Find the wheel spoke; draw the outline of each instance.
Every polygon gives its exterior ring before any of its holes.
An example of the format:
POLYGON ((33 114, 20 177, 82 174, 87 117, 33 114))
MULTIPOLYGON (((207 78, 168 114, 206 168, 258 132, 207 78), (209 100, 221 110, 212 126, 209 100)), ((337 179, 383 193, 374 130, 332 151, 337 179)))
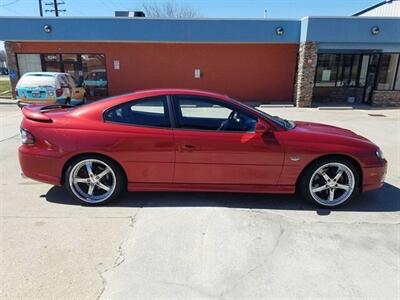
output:
POLYGON ((341 177, 343 173, 343 170, 338 170, 338 172, 334 178, 333 179, 334 182, 337 182, 341 177))
POLYGON ((78 177, 74 178, 74 183, 88 183, 88 178, 81 178, 78 177))
POLYGON ((325 180, 327 182, 331 180, 331 178, 327 175, 325 171, 321 170, 321 172, 319 173, 325 180))
POLYGON ((341 189, 346 190, 346 191, 350 189, 351 188, 347 185, 341 184, 337 184, 336 187, 337 189, 341 189))
POLYGON ((329 200, 332 201, 334 200, 334 194, 335 190, 331 188, 329 191, 329 200))
POLYGON ((322 186, 318 187, 312 189, 312 192, 317 193, 315 192, 320 192, 325 190, 329 188, 325 185, 322 186))
POLYGON ((100 179, 110 172, 110 171, 107 167, 106 169, 97 175, 98 179, 100 179))
POLYGON ((96 184, 97 186, 98 187, 108 192, 110 189, 111 188, 98 181, 96 184))
POLYGON ((95 185, 96 184, 91 183, 89 184, 88 195, 92 196, 93 194, 94 189, 95 185))
POLYGON ((85 167, 86 165, 86 169, 89 175, 90 176, 94 176, 94 174, 92 170, 92 162, 86 162, 85 167))

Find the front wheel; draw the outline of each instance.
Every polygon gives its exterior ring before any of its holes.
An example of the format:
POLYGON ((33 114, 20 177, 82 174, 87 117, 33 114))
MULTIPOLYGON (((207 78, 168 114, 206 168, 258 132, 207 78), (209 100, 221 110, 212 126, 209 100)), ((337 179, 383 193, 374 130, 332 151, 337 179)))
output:
POLYGON ((73 161, 67 169, 65 178, 66 178, 65 184, 67 189, 74 198, 79 201, 91 205, 98 205, 103 204, 117 198, 123 189, 124 185, 124 178, 123 173, 119 166, 111 160, 98 156, 86 156, 73 161))
POLYGON ((348 160, 340 158, 327 158, 315 162, 307 168, 300 179, 299 185, 299 189, 304 198, 320 206, 327 208, 332 208, 341 206, 348 202, 358 194, 360 185, 358 172, 354 165, 348 160))

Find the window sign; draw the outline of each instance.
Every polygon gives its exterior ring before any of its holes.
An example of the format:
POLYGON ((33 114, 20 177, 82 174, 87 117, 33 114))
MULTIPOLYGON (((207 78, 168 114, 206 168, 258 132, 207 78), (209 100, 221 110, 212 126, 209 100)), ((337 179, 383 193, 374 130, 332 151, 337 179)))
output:
POLYGON ((331 70, 323 70, 322 73, 322 81, 330 81, 331 75, 331 70))
POLYGON ((48 54, 44 55, 45 62, 46 61, 52 62, 56 62, 60 61, 60 56, 57 54, 48 54))

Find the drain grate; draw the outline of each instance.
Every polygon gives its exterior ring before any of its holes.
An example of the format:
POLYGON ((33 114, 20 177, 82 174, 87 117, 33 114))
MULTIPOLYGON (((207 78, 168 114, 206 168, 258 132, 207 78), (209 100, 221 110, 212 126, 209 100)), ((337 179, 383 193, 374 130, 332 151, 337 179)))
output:
POLYGON ((385 115, 381 114, 368 114, 369 116, 376 117, 387 117, 385 115))

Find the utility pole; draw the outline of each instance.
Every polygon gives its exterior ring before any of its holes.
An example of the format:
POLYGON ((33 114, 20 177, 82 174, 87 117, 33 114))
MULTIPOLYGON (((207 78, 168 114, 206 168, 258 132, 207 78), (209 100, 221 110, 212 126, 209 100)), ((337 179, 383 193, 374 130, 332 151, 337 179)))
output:
POLYGON ((56 17, 58 17, 60 12, 66 12, 66 9, 59 9, 59 5, 64 5, 65 3, 64 1, 58 2, 58 0, 54 0, 53 2, 46 2, 44 5, 54 7, 51 9, 46 9, 45 12, 54 12, 56 17))
POLYGON ((43 17, 43 13, 42 0, 39 0, 39 8, 40 16, 43 17))

